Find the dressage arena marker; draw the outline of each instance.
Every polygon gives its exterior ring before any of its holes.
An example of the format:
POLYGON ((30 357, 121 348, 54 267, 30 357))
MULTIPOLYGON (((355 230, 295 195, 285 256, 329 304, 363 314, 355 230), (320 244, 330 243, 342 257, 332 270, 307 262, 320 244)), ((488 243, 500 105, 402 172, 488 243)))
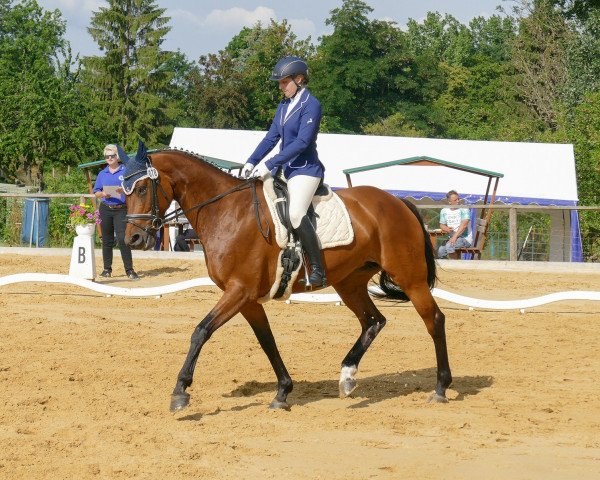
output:
MULTIPOLYGON (((108 297, 115 296, 140 297, 153 296, 158 299, 163 295, 201 286, 216 286, 209 277, 205 277, 188 280, 168 285, 153 287, 129 288, 118 287, 79 278, 70 275, 35 273, 23 273, 0 277, 0 287, 16 283, 33 282, 72 284, 104 294, 108 297)), ((528 299, 510 300, 501 301, 480 299, 463 296, 440 289, 434 288, 432 292, 433 296, 461 305, 468 306, 470 310, 477 308, 483 309, 504 310, 518 309, 521 314, 525 314, 525 309, 565 300, 583 300, 600 301, 600 292, 592 291, 572 291, 558 292, 528 299)), ((336 294, 324 294, 303 293, 299 294, 292 294, 286 303, 301 302, 342 304, 341 298, 336 294)), ((382 293, 379 287, 370 287, 369 291, 373 294, 382 293)))
POLYGON ((79 225, 76 227, 77 235, 74 239, 72 250, 69 274, 70 276, 90 280, 94 280, 96 276, 96 266, 94 250, 94 235, 96 224, 90 224, 88 225, 79 225))

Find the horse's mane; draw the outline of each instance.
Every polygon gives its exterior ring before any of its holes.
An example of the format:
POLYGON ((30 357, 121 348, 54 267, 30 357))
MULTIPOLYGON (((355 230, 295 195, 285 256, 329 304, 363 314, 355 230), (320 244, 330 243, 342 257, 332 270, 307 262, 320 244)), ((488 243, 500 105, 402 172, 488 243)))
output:
POLYGON ((166 147, 168 148, 154 150, 147 153, 151 154, 162 153, 177 153, 182 154, 191 159, 208 165, 210 167, 215 169, 222 174, 238 179, 240 178, 228 171, 226 171, 221 168, 215 163, 211 161, 201 154, 187 150, 170 147, 166 147))

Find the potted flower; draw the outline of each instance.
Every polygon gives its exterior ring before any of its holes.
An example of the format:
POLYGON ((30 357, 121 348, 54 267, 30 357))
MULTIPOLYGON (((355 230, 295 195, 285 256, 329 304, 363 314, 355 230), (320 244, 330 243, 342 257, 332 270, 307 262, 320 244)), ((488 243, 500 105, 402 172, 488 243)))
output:
POLYGON ((78 235, 93 235, 94 231, 96 225, 101 223, 99 212, 92 204, 85 203, 74 205, 70 205, 69 208, 70 213, 69 218, 70 225, 75 228, 78 235))

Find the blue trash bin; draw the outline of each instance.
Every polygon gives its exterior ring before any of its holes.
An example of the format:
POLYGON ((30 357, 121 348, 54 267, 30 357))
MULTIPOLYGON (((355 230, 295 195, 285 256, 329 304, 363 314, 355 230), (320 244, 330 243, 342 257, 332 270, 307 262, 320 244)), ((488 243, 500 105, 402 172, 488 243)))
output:
POLYGON ((25 198, 24 205, 21 236, 21 242, 30 246, 35 245, 38 247, 44 247, 46 240, 48 231, 49 209, 49 198, 25 198))

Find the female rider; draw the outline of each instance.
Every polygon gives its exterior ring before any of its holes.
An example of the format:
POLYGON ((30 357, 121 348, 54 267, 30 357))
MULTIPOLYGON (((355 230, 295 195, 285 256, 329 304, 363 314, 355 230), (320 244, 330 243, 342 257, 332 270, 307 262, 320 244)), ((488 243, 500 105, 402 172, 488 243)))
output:
POLYGON ((269 130, 247 161, 242 170, 242 176, 247 177, 253 175, 263 178, 269 173, 276 175, 280 168, 288 184, 290 222, 306 253, 310 267, 307 287, 314 288, 327 286, 317 235, 307 215, 307 211, 316 190, 323 180, 325 168, 318 158, 316 142, 322 116, 320 103, 306 87, 309 79, 307 63, 299 57, 288 56, 279 60, 273 69, 271 79, 279 82, 279 88, 286 97, 279 103, 269 130), (275 147, 280 139, 281 145, 279 153, 263 162, 260 161, 275 147))

